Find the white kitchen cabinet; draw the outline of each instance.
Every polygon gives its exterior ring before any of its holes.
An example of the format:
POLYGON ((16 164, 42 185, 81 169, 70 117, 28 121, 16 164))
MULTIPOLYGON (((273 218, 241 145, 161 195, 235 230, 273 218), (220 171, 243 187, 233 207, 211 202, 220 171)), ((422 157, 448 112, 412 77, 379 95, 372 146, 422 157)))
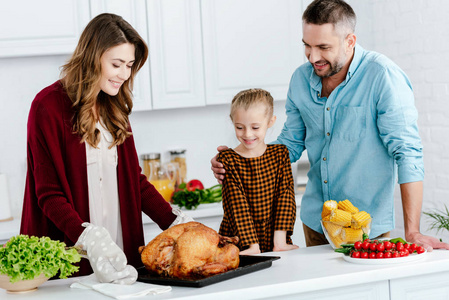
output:
POLYGON ((80 34, 89 20, 89 4, 88 0, 42 0, 38 1, 26 0, 16 0, 14 1, 3 1, 0 10, 0 42, 0 57, 8 57, 71 54, 75 48, 80 34))
MULTIPOLYGON (((408 277, 390 280, 390 290, 391 300, 412 300, 444 299, 449 300, 449 288, 448 284, 449 280, 449 272, 444 272, 429 274, 425 274, 418 276, 408 277)), ((438 251, 446 251, 444 250, 435 250, 438 251)))
MULTIPOLYGON (((146 0, 132 0, 128 1, 114 0, 95 0, 90 2, 92 18, 102 13, 113 13, 122 16, 129 24, 135 28, 148 45, 148 29, 146 15, 146 0)), ((147 61, 137 74, 134 81, 133 96, 133 111, 152 110, 151 80, 150 75, 150 63, 147 61)))
POLYGON ((168 1, 158 0, 151 0, 147 2, 148 22, 151 74, 152 78, 153 108, 158 109, 204 106, 205 102, 201 25, 200 4, 199 0, 172 0, 168 1))
POLYGON ((301 38, 302 34, 301 29, 302 1, 294 0, 282 0, 278 1, 268 0, 238 0, 216 1, 205 0, 201 1, 206 90, 207 104, 229 104, 236 93, 243 89, 252 88, 264 88, 272 94, 275 100, 285 100, 291 75, 294 71, 304 60, 301 38))
POLYGON ((279 1, 265 0, 230 0, 226 1, 208 0, 175 0, 169 1, 151 0, 147 2, 153 101, 153 108, 157 109, 202 106, 213 104, 229 104, 235 94, 243 89, 254 87, 264 88, 271 92, 276 101, 286 99, 289 81, 293 72, 303 61, 303 52, 301 42, 301 20, 302 2, 297 0, 283 0, 279 1))
MULTIPOLYGON (((389 289, 388 280, 359 285, 340 287, 330 289, 323 286, 320 290, 306 293, 300 293, 283 296, 282 297, 278 296, 266 298, 264 300, 274 299, 293 300, 330 300, 328 299, 337 300, 357 299, 370 300, 389 300, 389 289)), ((438 297, 433 299, 439 299, 438 297)))
POLYGON ((269 90, 277 101, 285 99, 291 74, 303 61, 303 52, 301 42, 301 22, 302 0, 172 0, 168 1, 158 0, 44 0, 40 1, 18 0, 4 3, 1 10, 0 27, 9 29, 0 32, 0 57, 17 56, 69 54, 73 52, 84 27, 95 16, 106 11, 123 16, 140 34, 149 46, 149 59, 137 75, 134 87, 134 111, 202 106, 214 104, 229 104, 233 96, 242 89, 257 87, 269 90))

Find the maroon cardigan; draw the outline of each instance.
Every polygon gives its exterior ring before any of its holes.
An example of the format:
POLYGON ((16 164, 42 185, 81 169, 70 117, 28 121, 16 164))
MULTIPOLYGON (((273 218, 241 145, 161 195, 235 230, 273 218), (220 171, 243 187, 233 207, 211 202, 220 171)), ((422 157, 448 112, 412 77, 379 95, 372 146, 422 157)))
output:
MULTIPOLYGON (((84 229, 81 224, 89 221, 88 188, 85 144, 81 142, 80 136, 73 133, 72 120, 73 114, 72 103, 63 88, 61 82, 58 81, 44 89, 37 95, 32 103, 28 118, 27 133, 27 172, 20 233, 37 236, 48 236, 53 239, 63 241, 69 246, 74 244, 84 229)), ((129 264, 139 268, 142 264, 138 251, 138 247, 144 245, 144 238, 141 211, 145 213, 158 224, 161 229, 166 229, 177 218, 171 211, 171 207, 148 181, 141 171, 132 135, 121 145, 117 146, 118 160, 117 171, 118 189, 124 249, 129 264)), ((88 274, 92 272, 87 261, 83 260, 80 271, 77 275, 88 274)))

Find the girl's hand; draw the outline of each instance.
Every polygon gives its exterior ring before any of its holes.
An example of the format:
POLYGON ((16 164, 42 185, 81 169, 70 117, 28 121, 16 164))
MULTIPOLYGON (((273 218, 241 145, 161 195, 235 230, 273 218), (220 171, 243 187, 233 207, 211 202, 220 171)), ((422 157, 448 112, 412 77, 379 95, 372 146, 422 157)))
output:
POLYGON ((286 231, 276 230, 275 232, 274 230, 273 245, 274 243, 273 251, 276 252, 283 251, 287 251, 297 249, 300 247, 296 245, 287 244, 286 239, 287 232, 286 231))
POLYGON ((240 252, 240 255, 248 255, 259 254, 261 253, 260 249, 259 244, 252 244, 249 248, 244 250, 240 252))
POLYGON ((290 244, 286 244, 282 245, 275 245, 273 248, 273 252, 277 252, 284 251, 294 250, 299 248, 299 246, 290 244))

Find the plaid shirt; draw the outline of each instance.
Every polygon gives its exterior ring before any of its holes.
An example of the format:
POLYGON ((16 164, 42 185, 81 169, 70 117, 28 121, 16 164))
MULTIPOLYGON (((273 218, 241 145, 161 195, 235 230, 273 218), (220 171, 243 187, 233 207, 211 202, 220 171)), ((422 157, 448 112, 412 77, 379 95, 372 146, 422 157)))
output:
POLYGON ((218 160, 224 165, 226 172, 225 179, 223 183, 223 204, 224 214, 219 233, 224 236, 238 236, 240 240, 239 245, 241 251, 252 244, 258 243, 262 252, 272 251, 274 231, 279 230, 287 231, 287 243, 292 243, 291 238, 296 218, 296 207, 294 193, 293 180, 288 150, 283 144, 269 144, 263 156, 252 158, 244 158, 231 149, 219 153, 218 160))

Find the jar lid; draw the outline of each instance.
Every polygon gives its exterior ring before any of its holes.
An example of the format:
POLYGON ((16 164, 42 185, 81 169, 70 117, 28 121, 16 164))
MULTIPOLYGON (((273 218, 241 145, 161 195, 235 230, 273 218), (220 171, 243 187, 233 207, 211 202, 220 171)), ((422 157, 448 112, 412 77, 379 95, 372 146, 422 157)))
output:
POLYGON ((177 155, 184 154, 186 151, 186 149, 178 149, 174 150, 171 150, 169 151, 171 155, 177 155))
POLYGON ((146 154, 142 154, 141 157, 143 160, 155 160, 155 159, 159 160, 160 158, 160 153, 148 153, 146 154))

